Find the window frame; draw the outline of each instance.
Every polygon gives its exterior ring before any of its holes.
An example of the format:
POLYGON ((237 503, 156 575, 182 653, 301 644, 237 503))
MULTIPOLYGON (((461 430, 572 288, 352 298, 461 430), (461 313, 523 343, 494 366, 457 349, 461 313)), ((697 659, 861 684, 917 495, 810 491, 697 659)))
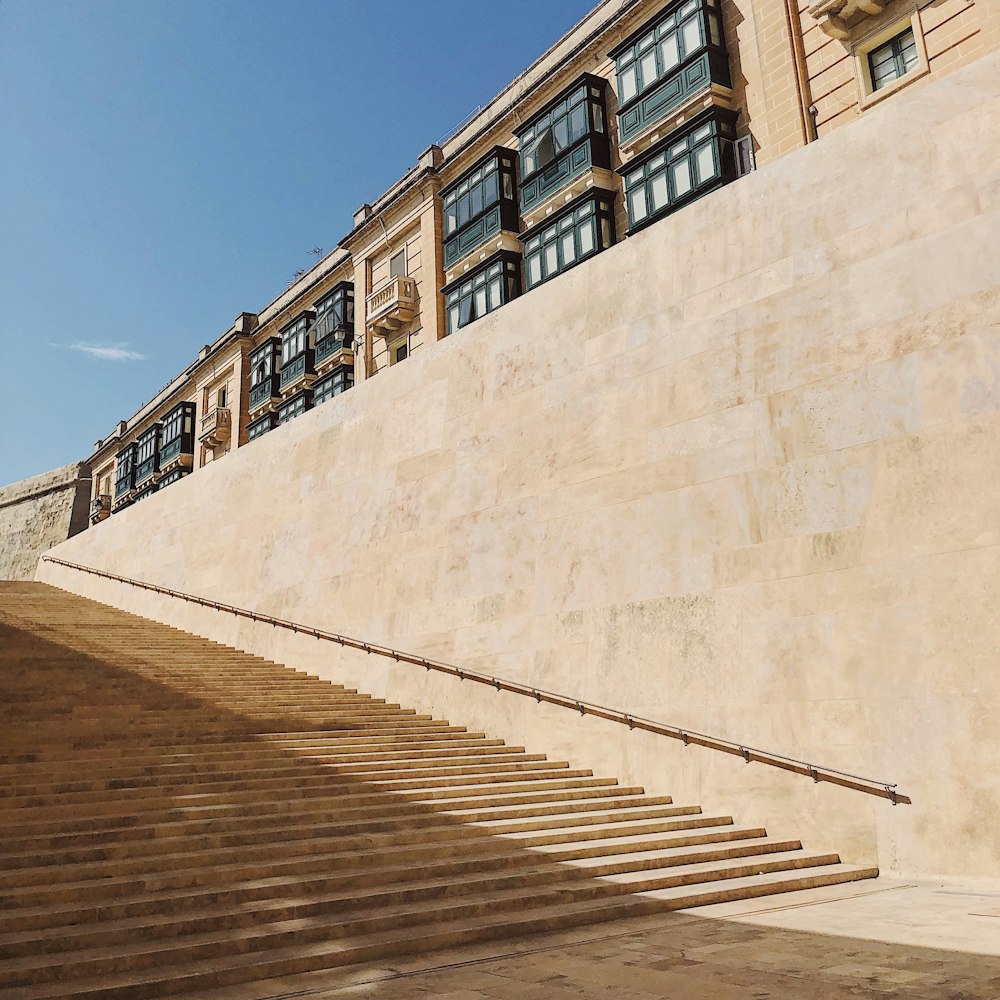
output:
POLYGON ((294 320, 279 330, 279 337, 281 342, 280 369, 284 368, 307 353, 310 339, 310 327, 315 315, 312 311, 303 311, 294 320), (295 345, 294 352, 288 350, 289 345, 295 345))
POLYGON ((115 462, 115 485, 114 500, 118 499, 135 488, 136 453, 137 447, 136 442, 132 442, 116 453, 115 462), (122 487, 122 483, 126 483, 125 488, 122 487))
POLYGON ((911 5, 911 9, 901 14, 897 11, 855 42, 852 49, 859 92, 859 105, 862 111, 892 96, 904 88, 929 75, 930 69, 925 43, 920 8, 911 5), (917 58, 914 67, 902 75, 875 90, 870 58, 871 54, 908 31, 912 30, 917 58))
POLYGON ((193 455, 196 407, 193 402, 185 401, 177 404, 166 413, 162 421, 159 449, 160 461, 161 465, 182 455, 193 455), (167 453, 174 444, 180 444, 177 448, 167 453))
POLYGON ((276 414, 276 426, 283 426, 307 412, 312 408, 312 393, 310 389, 305 389, 291 396, 277 407, 276 414))
POLYGON ((609 118, 607 100, 608 80, 586 73, 580 76, 517 129, 519 178, 519 205, 522 216, 532 212, 589 169, 612 169, 609 118), (555 131, 557 122, 570 121, 577 108, 581 105, 588 109, 586 115, 587 129, 578 135, 567 131, 565 145, 555 149, 555 158, 527 169, 526 156, 528 151, 547 130, 555 131), (589 162, 582 160, 582 166, 574 164, 577 152, 584 146, 589 147, 589 162), (571 167, 559 183, 561 167, 568 160, 571 167))
POLYGON ((388 264, 389 282, 398 278, 409 276, 409 262, 406 243, 404 242, 403 246, 389 257, 388 264), (397 269, 397 263, 402 257, 402 270, 397 269))
POLYGON ((735 148, 739 113, 715 106, 696 116, 652 147, 640 157, 623 165, 618 171, 623 180, 623 193, 630 235, 636 233, 736 179, 737 173, 735 148), (711 150, 714 172, 710 177, 700 178, 699 156, 707 150, 711 150), (686 162, 690 186, 679 194, 676 187, 677 166, 686 162), (662 180, 665 186, 666 202, 654 208, 656 185, 662 180), (646 213, 637 220, 634 209, 641 189, 646 213))
POLYGON ((277 414, 269 411, 247 425, 248 443, 256 440, 272 430, 277 426, 277 414), (266 425, 266 429, 262 430, 257 429, 266 425))
POLYGON ((516 150, 497 145, 441 191, 444 262, 445 268, 450 268, 475 251, 498 232, 518 233, 520 227, 520 214, 518 204, 518 173, 519 155, 516 150), (473 185, 485 186, 488 176, 496 176, 496 197, 490 201, 484 193, 477 210, 473 211, 473 185), (463 247, 464 239, 478 227, 483 227, 486 233, 476 242, 463 247), (484 226, 493 213, 498 214, 499 228, 484 226), (463 221, 459 208, 465 199, 469 199, 469 210, 463 221), (454 210, 455 226, 449 230, 449 219, 452 206, 454 210))
POLYGON ((471 325, 477 320, 501 308, 522 294, 521 256, 511 251, 500 251, 474 270, 466 273, 442 289, 445 308, 446 336, 450 336, 471 325), (461 318, 462 303, 470 299, 474 307, 477 292, 483 289, 487 297, 485 312, 475 311, 475 316, 464 322, 452 322, 461 318), (499 282, 500 301, 491 307, 490 293, 495 282, 499 282), (490 272, 499 267, 496 275, 491 276, 490 272), (458 315, 453 314, 455 309, 459 310, 458 315))
POLYGON ((318 406, 346 392, 354 386, 355 382, 353 365, 339 365, 313 384, 313 407, 318 406), (341 386, 327 393, 327 388, 336 384, 341 386))
POLYGON ((336 337, 339 331, 344 331, 345 336, 336 338, 346 346, 353 344, 355 315, 354 282, 344 281, 334 286, 331 290, 314 304, 314 346, 332 337, 336 337))
POLYGON ((726 52, 721 0, 676 0, 634 32, 608 55, 615 61, 615 84, 620 114, 677 74, 707 50, 726 52), (667 66, 665 55, 667 38, 675 39, 675 60, 667 66), (689 47, 686 32, 693 23, 699 26, 698 44, 689 47), (623 84, 630 70, 634 72, 634 90, 626 97, 623 84), (654 71, 647 76, 650 55, 653 61, 654 71))
POLYGON ((599 188, 592 188, 571 202, 562 210, 545 219, 522 235, 524 250, 524 292, 529 292, 614 246, 617 241, 615 218, 615 203, 618 193, 599 188), (593 245, 581 253, 583 225, 593 219, 593 245), (570 263, 566 263, 566 237, 572 228, 574 243, 574 257, 570 263), (549 251, 554 248, 557 266, 549 272, 546 265, 550 258, 549 251), (533 259, 537 254, 539 259, 538 280, 533 280, 533 259), (572 218, 572 226, 564 224, 572 218), (588 212, 588 204, 594 207, 588 212))
POLYGON ((136 472, 135 481, 137 488, 140 483, 144 483, 159 470, 159 455, 161 424, 156 422, 145 429, 136 439, 136 453, 135 462, 136 472), (148 469, 143 468, 148 465, 148 469))

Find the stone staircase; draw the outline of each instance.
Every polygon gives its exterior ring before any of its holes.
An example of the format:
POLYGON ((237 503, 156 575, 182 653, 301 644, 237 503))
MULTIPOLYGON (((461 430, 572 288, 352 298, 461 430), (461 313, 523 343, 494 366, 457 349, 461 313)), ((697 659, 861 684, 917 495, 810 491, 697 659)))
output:
POLYGON ((728 815, 674 802, 492 738, 40 584, 0 582, 0 999, 207 997, 215 989, 482 941, 875 877, 878 870, 841 865, 837 854, 804 852, 799 841, 769 838, 764 829, 740 826, 728 815))

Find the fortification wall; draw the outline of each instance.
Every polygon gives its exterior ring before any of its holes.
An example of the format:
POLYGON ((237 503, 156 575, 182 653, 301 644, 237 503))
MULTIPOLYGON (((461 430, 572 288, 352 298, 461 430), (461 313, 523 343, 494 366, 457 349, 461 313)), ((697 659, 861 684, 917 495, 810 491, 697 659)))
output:
POLYGON ((33 579, 40 555, 87 527, 90 486, 90 468, 84 463, 73 463, 58 469, 0 488, 0 579, 17 580, 33 579))
POLYGON ((63 558, 440 658, 844 770, 897 782, 915 804, 900 806, 484 689, 323 645, 42 563, 39 578, 508 737, 755 823, 903 875, 1000 878, 1000 672, 997 667, 1000 518, 1000 58, 993 56, 881 105, 853 125, 760 170, 186 480, 57 548, 63 558))

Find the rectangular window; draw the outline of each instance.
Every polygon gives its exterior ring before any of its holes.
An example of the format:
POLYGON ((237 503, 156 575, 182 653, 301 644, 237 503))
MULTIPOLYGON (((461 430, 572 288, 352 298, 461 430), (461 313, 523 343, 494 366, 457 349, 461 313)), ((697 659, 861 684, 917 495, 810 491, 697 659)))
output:
POLYGON ((165 418, 163 424, 162 440, 165 445, 181 437, 185 430, 185 405, 181 404, 169 412, 165 418))
POLYGON ((309 316, 304 314, 281 332, 281 362, 282 366, 306 353, 309 316))
POLYGON ((266 381, 273 373, 274 359, 273 350, 271 344, 267 343, 250 354, 251 386, 257 386, 266 381))
POLYGON ((390 349, 391 351, 392 364, 395 364, 407 359, 409 352, 409 347, 408 342, 404 342, 394 346, 390 349))
POLYGON ((495 262, 490 263, 470 277, 463 278, 462 283, 445 288, 448 334, 451 334, 504 305, 520 294, 520 268, 518 258, 512 254, 505 253, 495 262))
POLYGON ((301 392, 278 408, 277 421, 279 426, 289 422, 307 411, 311 406, 311 392, 301 392))
POLYGON ((316 305, 315 337, 317 341, 331 335, 338 335, 339 339, 349 342, 354 330, 354 291, 352 283, 342 283, 316 305))
POLYGON ((525 235, 524 255, 528 289, 533 288, 585 260, 610 247, 614 241, 612 193, 598 190, 560 216, 546 220, 543 227, 525 235))
POLYGON ((653 220, 669 213, 688 201, 735 178, 735 114, 721 109, 712 109, 687 126, 687 132, 680 130, 654 149, 654 155, 630 168, 625 175, 625 190, 630 229, 634 231, 653 220))
POLYGON ((511 150, 497 146, 488 157, 467 174, 442 191, 444 222, 444 246, 445 268, 449 267, 485 243, 493 236, 503 231, 517 232, 519 228, 519 215, 515 200, 516 178, 515 164, 516 154, 511 150))
POLYGON ((328 376, 316 382, 313 388, 314 392, 313 401, 314 405, 319 405, 346 391, 354 385, 354 373, 352 368, 342 367, 337 369, 328 376))
POLYGON ((916 41, 912 26, 887 42, 870 52, 868 56, 873 91, 878 91, 917 67, 919 59, 916 41))
POLYGON ((407 256, 405 246, 404 249, 393 256, 390 261, 390 279, 398 277, 403 277, 407 275, 407 256))
POLYGON ((135 472, 136 446, 133 442, 116 455, 115 479, 116 483, 116 497, 120 497, 131 490, 135 484, 135 472))
POLYGON ((252 441, 264 435, 275 427, 276 416, 272 413, 268 413, 263 417, 248 425, 248 439, 252 441))
POLYGON ((542 170, 594 130, 603 132, 603 103, 599 89, 595 94, 590 93, 592 89, 586 81, 531 124, 530 128, 519 134, 522 179, 526 179, 542 170))
POLYGON ((689 0, 681 5, 674 4, 670 13, 642 31, 640 37, 628 43, 626 48, 615 51, 620 106, 624 106, 669 77, 685 63, 710 45, 722 49, 723 39, 719 0, 689 0))
POLYGON ((217 407, 221 409, 226 407, 227 403, 227 386, 222 386, 217 393, 217 407))

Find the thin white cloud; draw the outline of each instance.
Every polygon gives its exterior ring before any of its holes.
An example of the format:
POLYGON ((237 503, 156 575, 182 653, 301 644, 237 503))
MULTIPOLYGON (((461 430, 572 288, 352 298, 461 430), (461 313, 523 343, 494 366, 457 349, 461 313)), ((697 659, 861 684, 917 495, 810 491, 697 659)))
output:
POLYGON ((71 349, 88 354, 101 360, 117 362, 143 361, 148 359, 147 355, 128 349, 128 343, 106 344, 97 344, 82 342, 77 342, 70 345, 71 349))

